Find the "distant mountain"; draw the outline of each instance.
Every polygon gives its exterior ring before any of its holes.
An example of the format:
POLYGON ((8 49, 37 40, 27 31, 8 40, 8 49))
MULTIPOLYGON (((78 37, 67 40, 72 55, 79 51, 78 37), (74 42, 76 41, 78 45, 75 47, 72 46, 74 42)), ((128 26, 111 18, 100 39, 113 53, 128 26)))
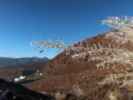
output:
POLYGON ((45 57, 43 58, 32 57, 18 58, 12 58, 4 57, 0 57, 0 68, 3 67, 17 67, 29 64, 36 63, 42 63, 43 62, 44 63, 48 61, 49 59, 45 57))
POLYGON ((13 80, 14 78, 24 74, 29 75, 27 74, 32 74, 36 73, 36 71, 43 69, 44 66, 45 68, 45 64, 49 61, 49 59, 45 57, 43 58, 32 57, 18 58, 14 58, 0 57, 0 78, 2 78, 8 80, 13 80))
POLYGON ((45 91, 49 92, 58 91, 67 93, 71 92, 77 95, 78 96, 87 96, 88 100, 131 100, 126 98, 132 98, 133 90, 133 27, 125 27, 127 28, 122 28, 118 30, 111 30, 108 32, 101 34, 98 35, 94 37, 85 39, 86 40, 81 41, 66 49, 61 53, 55 57, 55 58, 48 62, 48 64, 44 67, 42 71, 45 75, 45 79, 40 80, 36 81, 31 84, 28 85, 28 87, 38 91, 45 91))

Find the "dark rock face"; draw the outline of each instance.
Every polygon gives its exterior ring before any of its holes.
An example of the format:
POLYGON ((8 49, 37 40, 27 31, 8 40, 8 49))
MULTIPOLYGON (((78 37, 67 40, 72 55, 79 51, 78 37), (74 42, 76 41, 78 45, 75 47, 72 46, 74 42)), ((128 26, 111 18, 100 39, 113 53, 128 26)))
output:
POLYGON ((18 84, 16 84, 12 82, 8 82, 2 79, 0 79, 0 100, 55 100, 54 97, 48 95, 35 92, 24 87, 18 84))

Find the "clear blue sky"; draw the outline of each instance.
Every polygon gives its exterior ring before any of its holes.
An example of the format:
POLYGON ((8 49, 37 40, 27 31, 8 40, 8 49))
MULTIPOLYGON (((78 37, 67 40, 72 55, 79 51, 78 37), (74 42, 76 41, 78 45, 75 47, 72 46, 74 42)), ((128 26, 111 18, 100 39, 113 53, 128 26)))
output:
POLYGON ((72 43, 83 39, 89 37, 94 36, 99 33, 104 31, 108 28, 104 26, 99 23, 101 19, 103 19, 109 16, 132 16, 133 14, 133 0, 0 0, 0 56, 12 57, 41 56, 45 56, 52 57, 57 53, 53 50, 50 50, 46 53, 39 54, 37 50, 33 49, 30 45, 31 40, 50 39, 62 39, 67 43, 72 43))

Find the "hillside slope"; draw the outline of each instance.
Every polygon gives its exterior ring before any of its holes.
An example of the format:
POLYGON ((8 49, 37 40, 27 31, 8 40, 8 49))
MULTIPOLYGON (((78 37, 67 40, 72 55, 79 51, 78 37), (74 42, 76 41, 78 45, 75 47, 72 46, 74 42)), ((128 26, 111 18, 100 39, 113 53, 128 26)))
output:
POLYGON ((133 79, 133 30, 132 26, 127 28, 123 28, 119 30, 112 30, 110 31, 94 37, 93 38, 89 38, 79 42, 68 48, 61 53, 48 63, 47 66, 42 71, 44 74, 44 79, 34 82, 33 83, 28 85, 28 87, 41 92, 46 91, 51 93, 59 91, 66 93, 72 93, 78 96, 84 96, 88 98, 86 99, 93 100, 131 100, 128 98, 132 98, 133 88, 133 83, 132 85, 133 79))

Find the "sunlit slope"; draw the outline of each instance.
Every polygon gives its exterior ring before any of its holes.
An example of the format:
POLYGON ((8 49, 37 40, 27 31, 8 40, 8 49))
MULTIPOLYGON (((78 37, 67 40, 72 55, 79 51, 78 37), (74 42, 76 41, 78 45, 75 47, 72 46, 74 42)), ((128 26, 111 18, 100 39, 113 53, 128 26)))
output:
MULTIPOLYGON (((65 50, 48 63, 47 66, 42 71, 44 74, 44 79, 37 81, 30 85, 28 86, 31 88, 35 90, 42 91, 49 91, 47 92, 56 91, 65 91, 65 93, 67 93, 72 92, 75 88, 76 86, 77 92, 79 88, 81 93, 78 93, 78 95, 83 95, 87 96, 90 100, 107 100, 107 98, 110 100, 114 100, 109 98, 113 90, 112 89, 116 90, 120 96, 123 96, 124 91, 132 92, 133 90, 131 87, 133 87, 132 82, 133 78, 132 73, 133 75, 133 43, 132 38, 133 28, 129 27, 127 28, 123 28, 119 30, 112 30, 108 32, 101 34, 91 38, 88 38, 73 45, 65 50), (120 90, 124 88, 123 92, 120 90)), ((76 94, 75 92, 72 93, 76 94)))

